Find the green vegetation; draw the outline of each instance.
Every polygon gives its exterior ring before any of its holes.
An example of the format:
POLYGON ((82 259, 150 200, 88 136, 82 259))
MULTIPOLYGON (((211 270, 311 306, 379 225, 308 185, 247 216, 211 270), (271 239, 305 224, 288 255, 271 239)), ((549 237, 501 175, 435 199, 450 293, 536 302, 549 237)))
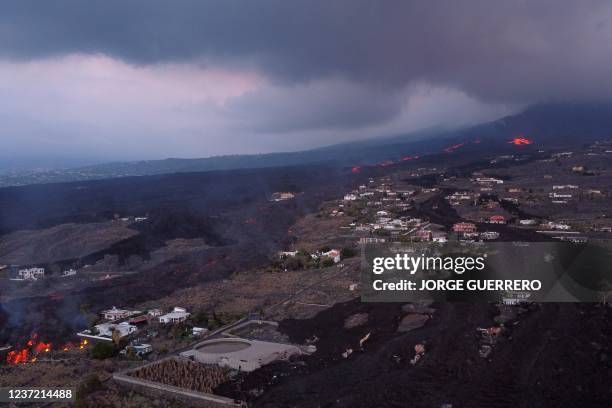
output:
POLYGON ((213 330, 238 320, 244 316, 233 314, 218 314, 213 311, 211 315, 204 311, 198 311, 190 316, 185 323, 177 325, 176 334, 185 336, 190 335, 192 327, 204 327, 213 330))
POLYGON ((177 323, 172 325, 170 328, 170 335, 175 338, 185 338, 191 335, 191 327, 186 324, 185 322, 180 322, 182 323, 177 323))
POLYGON ((326 257, 321 262, 321 266, 324 267, 330 267, 334 265, 334 261, 332 258, 326 257))
POLYGON ((116 353, 116 349, 114 344, 109 342, 95 342, 91 348, 90 351, 92 358, 101 360, 113 357, 116 353))
MULTIPOLYGON (((304 251, 299 251, 295 256, 277 257, 271 259, 270 264, 266 269, 267 271, 272 272, 290 271, 308 269, 314 269, 328 267, 334 265, 333 259, 326 257, 313 257, 311 254, 304 251)), ((327 252, 332 248, 326 247, 320 248, 320 252, 327 252)))

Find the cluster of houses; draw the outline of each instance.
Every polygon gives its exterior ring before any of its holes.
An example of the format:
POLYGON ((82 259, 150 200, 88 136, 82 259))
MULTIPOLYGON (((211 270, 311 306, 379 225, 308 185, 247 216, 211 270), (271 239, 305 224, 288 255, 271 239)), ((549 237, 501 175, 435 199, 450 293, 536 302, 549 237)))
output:
MULTIPOLYGON (((315 260, 328 258, 333 260, 335 264, 341 262, 341 251, 338 249, 331 249, 327 251, 316 251, 308 255, 315 260)), ((300 251, 279 251, 277 254, 281 259, 292 258, 297 256, 300 251)))
MULTIPOLYGON (((423 219, 405 216, 395 216, 404 210, 411 207, 410 200, 420 194, 436 193, 437 188, 422 189, 418 192, 414 190, 395 190, 389 178, 378 180, 370 179, 368 185, 362 185, 356 190, 345 195, 337 210, 332 211, 331 215, 342 215, 347 206, 361 204, 361 215, 367 215, 368 222, 356 222, 349 225, 359 238, 359 244, 380 243, 399 240, 420 241, 430 241, 440 243, 447 242, 449 238, 447 233, 442 230, 442 226, 433 224, 423 219)), ((495 231, 478 232, 476 224, 468 222, 461 222, 453 225, 451 229, 460 239, 473 240, 494 240, 499 238, 500 234, 495 231)), ((446 197, 450 204, 454 205, 463 201, 467 201, 476 203, 481 194, 463 191, 453 193, 446 197)), ((481 221, 485 223, 498 224, 506 224, 506 216, 495 214, 481 221)), ((503 184, 503 180, 487 177, 478 177, 473 181, 483 184, 503 184)), ((500 203, 492 202, 497 207, 500 203)))
MULTIPOLYGON (((529 189, 525 189, 519 186, 495 187, 504 185, 504 180, 492 177, 487 177, 476 171, 470 180, 476 187, 476 191, 457 191, 445 197, 451 206, 458 206, 464 204, 471 204, 479 207, 486 212, 498 213, 479 218, 477 221, 481 223, 500 224, 505 224, 509 222, 506 216, 501 214, 501 204, 506 202, 518 205, 522 203, 535 202, 557 204, 566 204, 580 196, 588 195, 592 198, 602 197, 606 194, 598 189, 585 189, 576 184, 552 184, 541 196, 529 189), (500 199, 482 199, 488 197, 482 194, 497 194, 500 199)), ((580 232, 574 231, 568 232, 571 226, 557 222, 544 222, 534 219, 520 219, 515 222, 524 227, 537 227, 539 232, 547 234, 561 240, 581 243, 586 241, 585 237, 577 236, 580 232)), ((473 237, 476 231, 471 231, 471 227, 458 225, 458 233, 473 237)), ((487 231, 480 239, 495 239, 496 233, 487 231)), ((563 152, 555 155, 556 158, 571 157, 573 152, 563 152)), ((553 179, 551 175, 544 178, 553 179)), ((605 230, 596 229, 599 233, 605 230)))
POLYGON ((375 179, 370 179, 367 185, 361 185, 355 190, 344 196, 344 202, 361 201, 368 207, 376 207, 384 209, 389 208, 400 210, 410 208, 410 205, 405 200, 416 194, 416 190, 396 190, 392 188, 392 184, 389 178, 381 179, 382 182, 377 186, 375 179))
POLYGON ((472 181, 481 185, 501 184, 505 182, 501 179, 499 179, 491 177, 477 177, 472 181))
POLYGON ((67 270, 65 270, 61 273, 60 277, 65 277, 74 276, 78 273, 77 272, 75 269, 71 268, 67 270))
POLYGON ((554 222, 550 221, 545 223, 541 223, 537 232, 540 233, 545 234, 561 241, 565 241, 580 244, 588 242, 588 238, 584 236, 581 236, 579 231, 574 231, 570 225, 564 223, 558 222, 554 222))
POLYGON ((453 232, 457 234, 460 239, 471 240, 482 240, 480 241, 494 240, 498 239, 500 236, 499 232, 494 231, 490 231, 478 232, 476 224, 469 222, 461 222, 453 224, 452 228, 453 232))
MULTIPOLYGON (((511 219, 507 211, 511 212, 507 204, 519 205, 524 204, 544 205, 548 203, 557 204, 565 204, 579 196, 588 195, 592 198, 606 196, 604 191, 596 189, 587 189, 575 184, 558 182, 538 191, 523 186, 509 185, 504 179, 477 172, 473 172, 469 180, 473 187, 462 184, 457 191, 448 194, 445 198, 451 207, 465 205, 478 207, 478 211, 474 217, 467 216, 475 222, 456 223, 451 229, 460 239, 471 240, 497 240, 501 235, 496 231, 478 231, 476 223, 481 227, 485 224, 503 225, 512 222, 524 227, 532 227, 557 239, 575 242, 585 242, 585 238, 577 235, 578 231, 570 231, 570 226, 560 222, 544 222, 540 219, 511 219)), ((448 237, 441 227, 420 219, 403 216, 424 194, 437 191, 438 187, 399 190, 394 187, 390 176, 374 179, 352 191, 348 192, 329 215, 338 217, 348 213, 357 220, 346 228, 352 228, 360 243, 364 244, 403 240, 435 241, 444 242, 448 237)), ((601 232, 612 231, 610 226, 591 225, 591 230, 601 232)), ((555 155, 552 160, 568 157, 572 157, 573 152, 563 152, 555 155)), ((521 160, 525 158, 510 156, 499 156, 496 161, 507 160, 521 160)), ((458 177, 441 175, 441 181, 452 181, 458 177)), ((585 172, 584 166, 579 166, 572 171, 585 172)), ((545 175, 545 179, 553 179, 553 176, 545 175)), ((493 225, 490 229, 497 230, 493 225)))
POLYGON ((123 222, 131 222, 132 220, 137 223, 140 223, 148 220, 148 217, 146 216, 137 216, 131 217, 133 216, 129 216, 125 217, 118 218, 123 222))
MULTIPOLYGON (((136 333, 143 324, 147 324, 153 321, 157 321, 161 324, 176 324, 184 321, 191 315, 185 308, 177 307, 165 314, 159 309, 152 309, 146 312, 137 310, 121 309, 113 306, 112 308, 101 312, 101 317, 106 321, 94 326, 92 330, 87 330, 77 333, 78 336, 88 338, 95 340, 110 341, 117 337, 121 338, 136 333)), ((135 350, 140 353, 142 350, 135 350)))
POLYGON ((25 281, 23 280, 31 281, 35 281, 45 276, 45 269, 38 267, 33 267, 31 268, 20 269, 17 274, 17 277, 10 279, 12 280, 25 281))
POLYGON ((458 191, 445 197, 451 206, 456 206, 461 204, 461 202, 472 202, 476 203, 476 200, 479 198, 480 194, 464 191, 458 191))
MULTIPOLYGON (((489 211, 493 210, 494 211, 498 210, 500 206, 498 201, 492 200, 485 200, 479 203, 480 194, 467 191, 458 191, 445 197, 451 206, 457 206, 464 202, 470 202, 474 205, 481 205, 484 210, 489 211)), ((506 224, 506 217, 500 214, 494 214, 482 219, 481 217, 480 222, 495 224, 506 224)), ((501 198, 504 200, 514 202, 519 202, 514 198, 501 198)))
MULTIPOLYGON (((46 272, 45 268, 41 267, 31 267, 27 268, 23 268, 18 270, 16 275, 9 280, 16 281, 36 281, 45 277, 46 272)), ((65 277, 77 275, 77 271, 71 268, 61 272, 60 277, 65 277)), ((1 269, 6 269, 8 266, 3 266, 5 267, 1 269)))
POLYGON ((572 190, 580 188, 575 185, 552 185, 552 192, 549 193, 549 198, 551 198, 551 203, 556 204, 567 204, 569 200, 573 199, 573 195, 566 190, 572 190))
POLYGON ((276 202, 288 200, 295 198, 295 194, 290 192, 277 192, 273 193, 270 200, 276 202))
POLYGON ((390 178, 383 178, 378 180, 370 179, 366 185, 361 185, 355 190, 345 195, 338 205, 338 209, 331 210, 331 216, 343 215, 348 206, 359 209, 358 221, 350 224, 347 228, 352 229, 360 244, 379 243, 402 240, 411 240, 445 242, 447 238, 447 234, 441 230, 441 226, 436 226, 423 219, 406 216, 398 215, 412 208, 412 200, 419 194, 426 194, 436 192, 438 188, 429 188, 418 191, 414 189, 395 189, 390 178))

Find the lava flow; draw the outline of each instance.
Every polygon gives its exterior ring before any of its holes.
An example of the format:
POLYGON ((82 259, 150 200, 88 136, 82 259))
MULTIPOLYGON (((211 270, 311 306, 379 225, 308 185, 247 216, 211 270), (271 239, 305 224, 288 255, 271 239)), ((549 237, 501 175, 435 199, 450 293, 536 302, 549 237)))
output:
POLYGON ((443 150, 445 151, 443 152, 450 153, 451 153, 458 149, 462 147, 467 143, 464 142, 449 146, 443 150))
MULTIPOLYGON (((37 333, 33 333, 30 338, 26 343, 26 346, 22 348, 10 351, 7 355, 6 360, 9 365, 14 365, 28 363, 36 362, 39 354, 52 352, 53 344, 50 342, 45 342, 37 339, 40 337, 37 333)), ((69 342, 57 349, 66 352, 72 349, 83 349, 88 345, 88 340, 84 339, 77 345, 69 342)))
POLYGON ((508 143, 510 144, 519 145, 529 145, 533 143, 533 141, 527 138, 520 136, 510 140, 508 143))

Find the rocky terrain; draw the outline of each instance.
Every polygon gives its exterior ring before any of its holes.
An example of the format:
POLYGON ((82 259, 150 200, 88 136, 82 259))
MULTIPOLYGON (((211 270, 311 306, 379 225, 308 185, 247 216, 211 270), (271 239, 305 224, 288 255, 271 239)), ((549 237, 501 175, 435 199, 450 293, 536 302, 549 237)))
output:
POLYGON ((317 352, 304 360, 305 364, 267 366, 246 377, 238 388, 220 389, 252 400, 254 406, 268 407, 289 406, 401 407, 406 406, 422 407, 437 407, 445 405, 479 407, 555 407, 574 406, 607 407, 612 400, 611 377, 612 369, 609 339, 612 334, 610 309, 596 305, 562 304, 543 304, 512 322, 492 353, 486 360, 478 356, 479 342, 477 328, 493 326, 496 313, 494 305, 474 304, 434 304, 433 317, 421 328, 405 333, 398 332, 398 326, 405 313, 399 304, 365 304, 356 300, 337 305, 308 320, 285 320, 279 329, 297 343, 317 337, 317 352), (368 321, 358 327, 344 328, 345 319, 358 313, 368 314, 368 321), (410 364, 416 344, 425 344, 426 352, 416 366, 410 364), (369 332, 370 337, 361 350, 358 342, 369 332), (355 351, 346 359, 341 354, 351 347, 355 351), (258 399, 254 390, 266 390, 258 399))
POLYGON ((266 265, 271 254, 286 245, 290 226, 301 216, 315 209, 324 199, 332 197, 355 177, 348 168, 345 172, 323 167, 307 168, 295 167, 286 169, 181 174, 69 184, 30 186, 0 190, 0 244, 2 263, 46 266, 50 279, 30 283, 8 281, 10 271, 6 270, 0 282, 0 295, 3 299, 0 311, 0 342, 17 341, 33 331, 50 331, 60 339, 87 325, 87 315, 118 304, 127 306, 166 296, 179 289, 221 279, 235 272, 266 265), (270 197, 274 191, 291 191, 299 193, 293 201, 271 202, 270 197), (53 278, 68 267, 78 268, 79 274, 74 278, 53 278), (126 218, 142 217, 140 222, 120 221, 126 218), (45 205, 38 205, 44 197, 45 205))
MULTIPOLYGON (((116 305, 141 309, 182 307, 216 321, 226 322, 253 312, 280 323, 274 338, 316 346, 316 353, 289 363, 274 363, 248 374, 243 373, 198 386, 263 407, 293 406, 398 406, 433 407, 468 406, 478 407, 611 406, 610 308, 600 304, 542 304, 516 309, 502 320, 504 327, 491 352, 482 357, 482 330, 500 325, 500 311, 494 304, 435 303, 430 305, 360 302, 358 285, 360 262, 357 252, 332 265, 281 262, 275 257, 278 250, 314 252, 327 248, 357 249, 353 224, 369 222, 360 206, 339 205, 344 194, 365 183, 393 183, 400 189, 426 189, 413 197, 401 216, 424 218, 441 231, 449 231, 453 223, 472 219, 480 227, 503 234, 501 240, 545 240, 550 238, 515 224, 520 217, 563 217, 563 211, 545 213, 548 184, 589 180, 588 188, 604 190, 602 197, 581 197, 576 204, 597 226, 609 217, 608 156, 592 160, 593 175, 577 174, 570 169, 589 156, 585 150, 571 158, 550 160, 552 155, 528 146, 509 161, 493 162, 495 155, 482 158, 478 152, 452 151, 442 167, 438 157, 429 157, 342 170, 318 166, 268 170, 195 173, 63 184, 0 189, 0 257, 0 264, 45 265, 49 274, 36 282, 8 281, 15 268, 4 268, 0 282, 0 343, 20 343, 35 330, 62 342, 95 321, 100 310, 116 305), (523 186, 524 205, 502 205, 506 190, 488 192, 470 204, 454 205, 446 197, 454 192, 479 188, 470 180, 477 171, 523 186), (493 201, 513 224, 492 225, 477 219, 493 201), (296 196, 285 201, 270 201, 273 192, 290 191, 296 196), (72 266, 79 271, 73 278, 60 277, 61 271, 72 266), (47 195, 49 206, 37 205, 47 195), (542 178, 542 171, 556 179, 542 178)), ((124 367, 121 356, 94 363, 84 353, 43 364, 78 385, 89 368, 101 379, 124 367)), ((154 404, 150 396, 129 394, 107 381, 90 389, 87 402, 100 406, 154 404)), ((182 326, 150 336, 159 356, 188 346, 192 338, 184 335, 182 326)), ((2 367, 3 373, 21 385, 52 384, 52 374, 37 377, 34 365, 2 367)), ((155 399, 157 406, 170 406, 168 401, 155 399)))

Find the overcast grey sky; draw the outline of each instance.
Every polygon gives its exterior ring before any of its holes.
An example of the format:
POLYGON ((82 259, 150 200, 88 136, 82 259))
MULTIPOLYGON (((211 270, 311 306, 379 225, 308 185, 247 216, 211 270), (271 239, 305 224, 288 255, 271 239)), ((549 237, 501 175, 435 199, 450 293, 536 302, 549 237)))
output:
POLYGON ((493 1, 380 1, 359 0, 291 1, 155 1, 33 1, 0 1, 0 107, 2 155, 129 159, 173 157, 200 157, 221 154, 296 150, 350 140, 404 133, 433 126, 460 126, 497 118, 532 103, 556 100, 588 100, 612 97, 612 1, 590 1, 493 1))

